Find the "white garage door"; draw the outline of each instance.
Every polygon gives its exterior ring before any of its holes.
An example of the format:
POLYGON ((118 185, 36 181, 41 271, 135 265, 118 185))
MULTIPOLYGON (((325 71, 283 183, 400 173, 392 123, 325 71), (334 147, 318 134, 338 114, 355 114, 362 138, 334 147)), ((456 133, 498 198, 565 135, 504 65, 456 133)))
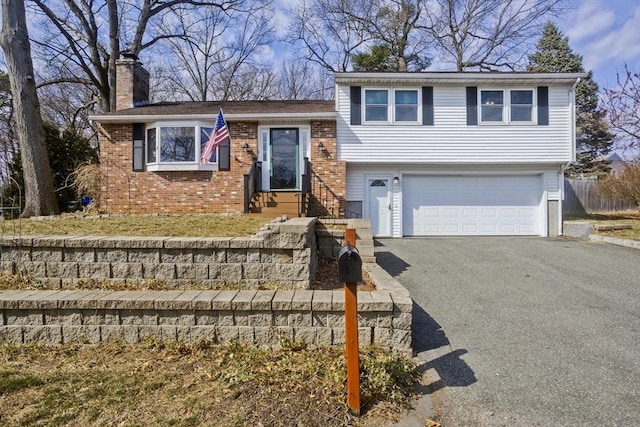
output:
POLYGON ((402 183, 403 201, 403 235, 408 236, 435 235, 539 235, 540 205, 541 192, 539 176, 405 176, 402 183))

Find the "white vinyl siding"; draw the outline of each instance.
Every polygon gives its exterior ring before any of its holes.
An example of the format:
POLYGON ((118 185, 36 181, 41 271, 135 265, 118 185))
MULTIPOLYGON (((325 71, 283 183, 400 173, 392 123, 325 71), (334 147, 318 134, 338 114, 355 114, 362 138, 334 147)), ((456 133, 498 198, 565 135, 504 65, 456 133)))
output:
POLYGON ((559 178, 562 165, 528 165, 514 166, 494 164, 480 165, 420 165, 403 163, 395 165, 389 164, 377 164, 373 165, 361 164, 347 164, 347 177, 346 200, 364 202, 366 189, 365 183, 368 176, 385 176, 399 177, 399 185, 392 185, 391 202, 392 206, 391 219, 392 237, 401 237, 403 230, 403 200, 406 196, 404 184, 406 179, 415 176, 449 176, 453 175, 482 177, 487 176, 500 177, 537 176, 540 188, 540 209, 538 218, 540 227, 540 234, 544 236, 546 228, 546 205, 548 200, 556 200, 560 195, 562 182, 559 178))
POLYGON ((349 86, 339 86, 336 94, 339 111, 337 122, 337 133, 339 144, 339 159, 350 162, 387 163, 440 163, 444 164, 501 163, 565 163, 572 160, 572 114, 568 87, 549 86, 549 125, 522 124, 497 126, 467 126, 466 96, 465 87, 443 86, 434 86, 434 126, 421 126, 397 124, 382 126, 350 125, 349 86))

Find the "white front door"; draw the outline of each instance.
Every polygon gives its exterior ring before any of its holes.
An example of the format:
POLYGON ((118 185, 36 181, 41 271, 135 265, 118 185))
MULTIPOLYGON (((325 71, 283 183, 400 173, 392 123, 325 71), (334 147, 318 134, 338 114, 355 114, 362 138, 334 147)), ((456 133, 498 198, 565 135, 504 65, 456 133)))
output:
POLYGON ((391 232, 391 211, 390 188, 390 180, 386 178, 369 178, 367 182, 368 194, 368 212, 371 222, 373 236, 390 236, 391 232))

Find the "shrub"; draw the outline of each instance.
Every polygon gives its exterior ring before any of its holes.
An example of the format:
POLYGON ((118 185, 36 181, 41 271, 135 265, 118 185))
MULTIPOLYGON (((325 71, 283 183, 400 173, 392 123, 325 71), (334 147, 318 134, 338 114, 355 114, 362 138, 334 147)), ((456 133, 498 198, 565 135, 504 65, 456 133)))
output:
POLYGON ((616 174, 611 174, 598 182, 598 191, 601 196, 608 199, 613 199, 622 200, 635 203, 640 209, 640 161, 635 161, 624 166, 621 172, 616 174))

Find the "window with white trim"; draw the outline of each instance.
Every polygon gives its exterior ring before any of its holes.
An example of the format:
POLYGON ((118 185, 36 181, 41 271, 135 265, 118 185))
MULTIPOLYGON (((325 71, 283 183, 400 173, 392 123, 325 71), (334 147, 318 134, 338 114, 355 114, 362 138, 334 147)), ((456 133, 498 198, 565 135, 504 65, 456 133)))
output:
POLYGON ((364 116, 364 122, 389 122, 389 114, 388 110, 389 100, 389 91, 385 89, 365 89, 364 116))
POLYGON ((146 157, 147 169, 151 171, 174 170, 210 170, 216 166, 217 154, 217 149, 212 153, 209 164, 200 165, 200 157, 206 143, 213 128, 208 125, 180 123, 154 123, 146 128, 146 157))
POLYGON ((416 88, 364 88, 364 94, 363 111, 364 123, 387 123, 410 124, 419 124, 421 115, 421 92, 416 88))
POLYGON ((533 122, 533 90, 528 89, 524 90, 517 89, 519 90, 510 90, 510 118, 511 122, 533 122))
POLYGON ((479 89, 479 109, 480 123, 491 124, 512 123, 519 124, 534 124, 535 94, 534 89, 525 88, 509 89, 494 89, 479 89))
POLYGON ((394 122, 409 122, 418 123, 418 114, 419 104, 418 102, 419 94, 418 90, 412 89, 396 89, 394 92, 394 99, 395 109, 394 122))

